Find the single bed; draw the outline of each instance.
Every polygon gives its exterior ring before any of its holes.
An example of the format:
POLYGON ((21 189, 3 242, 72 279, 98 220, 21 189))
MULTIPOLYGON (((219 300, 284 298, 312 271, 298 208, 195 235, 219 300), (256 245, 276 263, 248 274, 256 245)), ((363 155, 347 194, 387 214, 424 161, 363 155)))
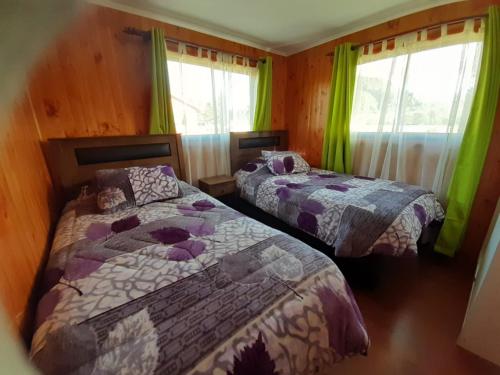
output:
POLYGON ((275 175, 269 169, 265 159, 261 157, 261 150, 287 151, 287 136, 285 131, 273 132, 231 133, 231 153, 232 167, 240 197, 263 211, 280 219, 290 226, 297 228, 322 241, 332 249, 331 254, 337 257, 362 257, 373 253, 396 256, 416 254, 418 250, 417 242, 426 228, 444 218, 443 209, 433 193, 420 187, 387 180, 341 174, 314 168, 302 173, 275 175))
MULTIPOLYGON (((93 194, 81 196, 66 205, 58 224, 43 284, 43 294, 37 310, 36 331, 32 341, 31 354, 34 363, 46 374, 107 374, 122 373, 145 374, 238 374, 242 373, 291 374, 330 374, 334 363, 349 356, 367 353, 369 341, 362 317, 343 275, 329 258, 301 242, 245 216, 181 181, 181 197, 128 208, 109 214, 98 213, 93 194)), ((102 168, 147 165, 170 164, 178 176, 182 176, 180 146, 175 136, 125 137, 50 141, 48 145, 51 171, 63 193, 70 194, 78 185, 85 184, 94 171, 102 168)))

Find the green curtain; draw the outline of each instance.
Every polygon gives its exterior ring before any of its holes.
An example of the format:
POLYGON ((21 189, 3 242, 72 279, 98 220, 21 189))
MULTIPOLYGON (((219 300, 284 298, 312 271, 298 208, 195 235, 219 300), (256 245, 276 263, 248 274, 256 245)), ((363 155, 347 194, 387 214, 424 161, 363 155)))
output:
POLYGON ((271 130, 271 118, 272 96, 272 58, 268 56, 264 59, 260 60, 258 64, 258 82, 256 104, 253 128, 254 131, 262 131, 271 130))
POLYGON ((336 47, 334 53, 334 59, 331 83, 330 96, 328 111, 328 119, 324 134, 322 161, 322 168, 335 171, 341 173, 351 173, 352 169, 352 165, 350 145, 350 128, 349 130, 353 98, 358 51, 352 49, 351 43, 346 43, 336 47))
POLYGON ((152 52, 151 57, 152 62, 151 69, 151 97, 150 120, 150 134, 168 134, 176 132, 172 107, 169 83, 165 39, 163 30, 155 28, 151 30, 151 47, 152 52))
POLYGON ((486 25, 481 65, 477 87, 461 146, 458 155, 455 169, 448 192, 448 205, 445 220, 434 250, 452 257, 460 246, 468 223, 469 216, 480 179, 493 127, 497 108, 500 85, 500 6, 490 6, 488 13, 488 17, 485 21, 486 25))

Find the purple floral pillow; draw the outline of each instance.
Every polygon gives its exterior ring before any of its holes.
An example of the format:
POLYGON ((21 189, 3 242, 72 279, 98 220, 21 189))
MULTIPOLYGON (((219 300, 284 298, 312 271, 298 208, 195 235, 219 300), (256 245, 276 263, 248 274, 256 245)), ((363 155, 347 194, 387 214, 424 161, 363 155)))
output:
POLYGON ((276 175, 281 175, 299 173, 305 173, 310 171, 310 167, 308 163, 299 155, 297 153, 289 152, 290 153, 277 154, 270 156, 267 160, 267 166, 271 172, 276 175))
POLYGON ((168 165, 150 168, 136 167, 128 168, 128 176, 134 195, 137 205, 140 206, 153 202, 163 200, 175 198, 179 197, 181 192, 175 173, 172 167, 168 165))
POLYGON ((104 214, 113 213, 128 208, 136 206, 141 206, 151 202, 169 199, 178 197, 182 194, 173 168, 168 165, 149 168, 141 167, 135 167, 120 169, 116 169, 100 170, 96 172, 97 192, 97 206, 104 214))

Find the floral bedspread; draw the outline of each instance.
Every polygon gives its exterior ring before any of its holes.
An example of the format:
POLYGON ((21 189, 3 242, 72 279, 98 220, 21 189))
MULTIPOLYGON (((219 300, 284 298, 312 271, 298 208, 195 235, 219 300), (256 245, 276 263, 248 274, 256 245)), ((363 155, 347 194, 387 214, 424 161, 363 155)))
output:
POLYGON ((46 374, 250 374, 328 374, 336 361, 357 354, 366 354, 369 341, 362 317, 344 277, 330 259, 299 241, 242 215, 186 184, 182 184, 183 197, 103 215, 94 212, 92 199, 68 203, 59 223, 44 281, 44 293, 37 310, 37 329, 32 342, 31 355, 35 364, 46 374))
POLYGON ((433 193, 425 190, 420 187, 387 180, 341 174, 313 168, 311 172, 276 176, 271 173, 262 160, 258 159, 246 165, 235 174, 240 196, 260 209, 281 219, 290 225, 309 233, 332 247, 336 257, 359 257, 374 253, 397 256, 417 253, 417 243, 423 228, 435 220, 442 220, 444 216, 443 209, 433 193))

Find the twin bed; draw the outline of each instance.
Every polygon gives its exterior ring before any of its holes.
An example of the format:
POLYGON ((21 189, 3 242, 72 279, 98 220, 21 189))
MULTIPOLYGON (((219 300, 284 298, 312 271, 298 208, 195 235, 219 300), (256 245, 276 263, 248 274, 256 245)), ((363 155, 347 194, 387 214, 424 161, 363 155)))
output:
MULTIPOLYGON (((290 173, 283 169, 275 171, 269 159, 273 154, 279 156, 272 161, 279 163, 287 154, 287 131, 231 133, 231 153, 232 167, 240 197, 246 202, 279 219, 291 227, 299 229, 323 242, 330 248, 328 255, 339 257, 360 257, 372 254, 379 254, 397 256, 417 254, 417 243, 423 232, 434 222, 441 221, 444 217, 443 209, 433 193, 420 187, 397 182, 367 177, 340 174, 329 171, 306 167, 290 173)), ((295 160, 301 160, 300 156, 296 155, 295 160)))
MULTIPOLYGON (((34 363, 46 374, 95 374, 108 373, 161 374, 243 374, 330 374, 334 363, 354 355, 367 353, 369 340, 360 311, 342 274, 330 258, 299 241, 243 215, 181 181, 176 180, 177 196, 164 200, 147 202, 137 189, 136 168, 169 164, 171 168, 158 169, 162 179, 170 181, 177 176, 182 180, 183 172, 180 138, 174 136, 142 136, 55 140, 46 145, 51 172, 62 195, 70 196, 102 169, 126 168, 137 204, 123 205, 128 195, 106 186, 113 199, 103 201, 115 209, 104 214, 97 206, 100 201, 90 189, 66 205, 58 225, 42 287, 43 295, 39 303, 31 353, 34 363)), ((140 192, 151 187, 151 193, 160 194, 153 180, 140 181, 140 192)))
MULTIPOLYGON (((68 202, 58 224, 42 288, 43 294, 38 307, 31 353, 34 363, 46 374, 99 374, 103 373, 164 374, 330 374, 335 363, 350 356, 367 353, 369 340, 361 314, 343 275, 329 257, 290 236, 243 215, 182 181, 184 172, 180 136, 109 137, 51 140, 45 145, 52 175, 61 194, 70 197, 83 190, 79 198, 68 202), (96 189, 80 189, 95 177, 112 181, 111 185, 98 182, 96 189), (175 194, 167 199, 157 199, 173 186, 175 194), (158 179, 168 181, 168 189, 157 184, 158 179)), ((325 242, 336 256, 358 257, 373 253, 400 255, 417 252, 416 242, 424 228, 432 221, 442 219, 442 209, 432 194, 416 187, 388 181, 343 175, 314 169, 297 173, 288 173, 289 159, 278 175, 272 173, 260 151, 287 151, 287 132, 250 132, 231 134, 232 167, 242 199, 325 242)))

